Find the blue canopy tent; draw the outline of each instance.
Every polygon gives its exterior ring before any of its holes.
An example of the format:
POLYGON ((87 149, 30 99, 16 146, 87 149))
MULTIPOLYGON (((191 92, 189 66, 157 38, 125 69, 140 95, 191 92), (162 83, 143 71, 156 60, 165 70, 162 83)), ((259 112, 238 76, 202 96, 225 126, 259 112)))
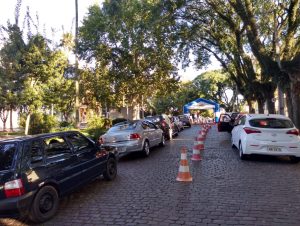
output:
POLYGON ((210 109, 214 109, 215 118, 215 122, 218 122, 220 114, 220 108, 219 104, 210 100, 208 100, 201 98, 199 98, 189 103, 184 105, 183 108, 183 113, 185 114, 189 114, 189 110, 193 110, 210 109))

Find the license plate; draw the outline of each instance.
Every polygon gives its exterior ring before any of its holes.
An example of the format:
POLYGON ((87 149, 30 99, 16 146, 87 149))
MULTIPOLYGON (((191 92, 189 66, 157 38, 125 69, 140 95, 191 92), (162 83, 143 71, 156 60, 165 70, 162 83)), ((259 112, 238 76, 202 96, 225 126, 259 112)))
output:
POLYGON ((279 147, 268 147, 268 151, 280 152, 281 150, 281 148, 279 147))

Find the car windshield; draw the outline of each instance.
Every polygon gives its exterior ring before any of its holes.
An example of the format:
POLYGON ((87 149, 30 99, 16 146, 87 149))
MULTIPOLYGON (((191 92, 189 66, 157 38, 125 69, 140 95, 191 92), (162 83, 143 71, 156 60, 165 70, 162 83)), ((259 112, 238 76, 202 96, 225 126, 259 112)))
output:
POLYGON ((136 128, 137 124, 136 121, 135 123, 131 123, 119 125, 111 127, 108 131, 109 132, 115 132, 127 130, 132 130, 136 128))
POLYGON ((14 157, 14 156, 16 149, 16 144, 14 143, 7 143, 3 144, 0 144, 0 171, 7 170, 11 169, 14 157))
POLYGON ((249 124, 253 127, 266 128, 292 128, 294 127, 293 123, 289 120, 287 119, 271 118, 258 118, 260 119, 255 119, 249 120, 249 124))

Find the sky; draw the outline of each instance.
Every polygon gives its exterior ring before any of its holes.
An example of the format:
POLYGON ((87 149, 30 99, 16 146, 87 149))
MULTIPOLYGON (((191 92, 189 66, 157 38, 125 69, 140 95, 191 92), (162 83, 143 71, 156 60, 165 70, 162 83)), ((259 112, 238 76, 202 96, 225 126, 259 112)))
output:
MULTIPOLYGON (((31 16, 35 21, 35 15, 38 14, 40 27, 40 32, 44 31, 44 27, 47 35, 50 39, 52 34, 51 30, 54 28, 55 30, 55 36, 60 36, 56 34, 62 33, 62 27, 64 27, 64 31, 67 32, 74 31, 75 27, 75 0, 23 0, 22 3, 20 15, 20 20, 22 21, 26 12, 28 6, 29 7, 31 16)), ((18 0, 0 0, 0 25, 6 25, 9 19, 14 24, 14 19, 15 7, 18 0)), ((179 74, 182 81, 186 81, 191 80, 203 72, 207 70, 217 69, 220 67, 216 61, 217 60, 212 59, 212 64, 203 70, 196 70, 194 66, 192 65, 184 70, 179 70, 179 74)), ((101 4, 104 0, 78 0, 79 22, 79 27, 81 24, 81 22, 88 11, 88 7, 93 4, 101 4)), ((21 26, 22 22, 21 21, 20 26, 21 26)))

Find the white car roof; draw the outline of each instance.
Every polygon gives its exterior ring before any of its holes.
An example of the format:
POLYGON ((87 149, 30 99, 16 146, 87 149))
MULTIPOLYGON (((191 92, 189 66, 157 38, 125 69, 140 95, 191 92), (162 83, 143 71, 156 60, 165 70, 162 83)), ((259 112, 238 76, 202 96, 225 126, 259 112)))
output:
POLYGON ((273 118, 286 119, 290 120, 291 119, 286 116, 278 114, 249 114, 246 116, 250 119, 251 117, 251 119, 256 118, 273 118))

